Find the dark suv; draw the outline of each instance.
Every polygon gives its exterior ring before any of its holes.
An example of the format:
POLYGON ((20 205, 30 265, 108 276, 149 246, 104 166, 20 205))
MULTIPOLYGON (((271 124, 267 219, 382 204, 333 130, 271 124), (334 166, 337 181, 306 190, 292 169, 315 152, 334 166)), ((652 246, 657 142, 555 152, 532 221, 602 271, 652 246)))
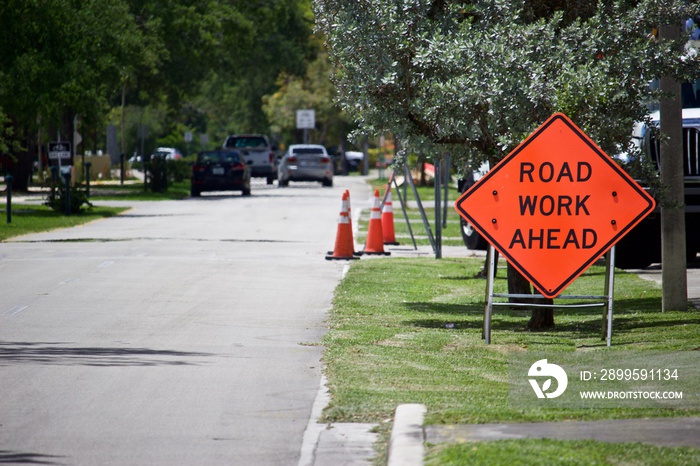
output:
POLYGON ((194 198, 206 191, 228 191, 232 190, 241 191, 243 196, 249 196, 251 192, 250 182, 251 176, 251 170, 238 151, 219 149, 219 150, 199 152, 195 163, 192 168, 191 189, 191 194, 194 198))

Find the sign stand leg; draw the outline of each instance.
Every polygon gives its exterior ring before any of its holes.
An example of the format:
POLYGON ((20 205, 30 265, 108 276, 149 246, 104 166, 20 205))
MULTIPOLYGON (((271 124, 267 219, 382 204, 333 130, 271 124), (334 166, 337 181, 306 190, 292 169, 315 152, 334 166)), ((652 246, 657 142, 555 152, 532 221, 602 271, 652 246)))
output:
POLYGON ((424 209, 415 185, 412 178, 410 171, 407 165, 404 165, 405 178, 409 183, 415 197, 419 211, 420 211, 425 230, 428 236, 433 252, 437 254, 436 242, 429 224, 426 213, 424 209))
POLYGON ((434 176, 434 192, 435 198, 434 202, 435 218, 435 258, 438 259, 442 258, 442 235, 441 202, 441 193, 442 189, 441 184, 442 176, 442 159, 437 159, 434 167, 435 171, 434 176))
POLYGON ((495 250, 493 246, 489 244, 487 262, 487 279, 486 302, 484 317, 484 325, 482 333, 482 337, 485 341, 486 344, 490 344, 491 336, 491 319, 493 307, 493 291, 496 272, 495 255, 495 250))
POLYGON ((615 245, 606 253, 605 294, 606 299, 605 314, 603 321, 604 333, 603 337, 604 337, 607 346, 611 346, 612 330, 613 297, 614 293, 614 274, 615 252, 615 245))
POLYGON ((444 167, 443 171, 444 177, 443 186, 444 190, 443 201, 443 214, 442 216, 443 228, 447 228, 447 221, 448 203, 449 189, 451 178, 451 158, 449 154, 446 154, 444 161, 444 167))
MULTIPOLYGON (((406 202, 404 198, 406 196, 402 196, 400 188, 397 183, 396 178, 392 175, 392 180, 398 194, 398 198, 401 205, 402 210, 406 224, 408 228, 414 248, 414 250, 417 250, 417 245, 412 229, 407 213, 405 204, 406 202)), ((404 182, 404 186, 406 189, 406 182, 404 182)))

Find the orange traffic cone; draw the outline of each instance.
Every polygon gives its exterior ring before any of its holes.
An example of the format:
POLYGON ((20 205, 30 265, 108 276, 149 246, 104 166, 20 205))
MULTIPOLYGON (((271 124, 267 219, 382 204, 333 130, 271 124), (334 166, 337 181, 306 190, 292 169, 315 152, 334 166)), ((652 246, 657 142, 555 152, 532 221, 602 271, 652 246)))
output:
POLYGON ((400 244, 395 240, 394 222, 392 201, 391 194, 391 188, 388 186, 387 196, 382 212, 381 219, 383 235, 383 241, 384 245, 396 245, 400 244))
POLYGON ((368 229, 366 244, 364 250, 358 254, 377 255, 390 255, 390 253, 384 251, 383 244, 383 238, 379 195, 379 191, 375 190, 373 204, 368 229))
POLYGON ((335 242, 334 251, 325 257, 328 260, 342 260, 357 259, 354 255, 354 246, 350 221, 348 211, 348 199, 349 195, 347 192, 343 194, 341 211, 338 221, 337 233, 335 242))

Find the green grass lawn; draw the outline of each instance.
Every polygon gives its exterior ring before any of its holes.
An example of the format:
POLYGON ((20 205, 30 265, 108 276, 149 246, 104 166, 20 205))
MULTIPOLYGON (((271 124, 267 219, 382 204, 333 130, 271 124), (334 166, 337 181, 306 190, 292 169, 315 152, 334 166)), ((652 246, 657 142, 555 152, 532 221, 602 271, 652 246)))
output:
POLYGON ((636 443, 632 444, 626 443, 619 444, 591 441, 567 441, 543 439, 541 440, 514 440, 434 446, 430 448, 425 462, 426 466, 458 466, 462 465, 485 466, 535 466, 548 465, 589 466, 616 465, 654 466, 669 465, 700 465, 700 450, 691 448, 677 447, 661 447, 636 443))
POLYGON ((91 200, 128 200, 143 201, 166 200, 175 200, 187 198, 190 194, 190 183, 187 179, 186 181, 171 183, 168 187, 167 191, 156 193, 149 191, 145 191, 143 182, 133 183, 126 183, 122 185, 112 183, 106 184, 97 183, 90 186, 91 200))
MULTIPOLYGON (((410 230, 402 211, 394 201, 394 227, 396 239, 401 245, 413 246, 411 235, 411 231, 417 246, 430 246, 430 241, 418 208, 408 208, 407 213, 410 230)), ((447 225, 441 230, 443 246, 462 246, 464 245, 461 235, 459 219, 454 209, 450 205, 448 213, 447 225)), ((370 210, 363 210, 358 223, 359 232, 355 241, 360 245, 365 244, 367 228, 369 221, 370 210)), ((434 207, 428 208, 424 207, 433 237, 438 233, 435 227, 434 207)))
MULTIPOLYGON (((485 281, 474 277, 484 264, 480 259, 380 258, 353 262, 348 273, 336 291, 330 318, 330 332, 325 336, 327 372, 333 399, 324 416, 330 421, 369 422, 389 418, 400 403, 423 403, 428 406, 427 423, 460 423, 513 422, 680 415, 684 413, 637 409, 601 410, 567 410, 515 409, 507 406, 507 357, 514 352, 531 351, 563 352, 584 351, 694 350, 700 347, 700 311, 660 313, 660 287, 630 274, 618 272, 616 276, 613 346, 608 349, 601 337, 601 310, 563 310, 555 312, 556 329, 543 332, 527 332, 528 311, 498 309, 494 314, 491 345, 486 345, 481 338, 485 281)), ((567 290, 567 294, 602 294, 604 267, 593 266, 567 290)), ((506 292, 505 269, 500 269, 495 292, 506 292)))
MULTIPOLYGON (((426 424, 558 421, 700 415, 700 410, 641 408, 591 409, 545 409, 538 407, 510 406, 508 400, 508 357, 518 353, 546 351, 553 358, 559 353, 583 352, 678 351, 700 349, 700 314, 698 310, 661 313, 661 288, 632 274, 617 271, 616 277, 613 336, 613 347, 607 348, 601 337, 602 310, 555 310, 556 329, 543 332, 526 332, 529 311, 497 309, 493 318, 492 345, 486 345, 481 336, 486 281, 474 277, 482 268, 484 260, 464 258, 435 259, 386 257, 355 261, 336 290, 329 319, 330 330, 324 338, 326 371, 332 401, 323 413, 327 422, 379 422, 383 441, 380 450, 386 446, 390 424, 395 408, 401 403, 421 403, 427 405, 426 424)), ((598 295, 603 293, 604 266, 595 265, 571 285, 565 294, 598 295)), ((566 458, 582 446, 574 442, 559 442, 555 448, 566 458)), ((500 268, 495 292, 506 292, 505 268, 500 268)), ((526 441, 534 451, 554 448, 543 440, 526 441)), ((502 454, 485 454, 487 459, 478 464, 490 464, 502 454)), ((640 450, 635 446, 626 458, 636 458, 640 450)), ((512 443, 486 448, 513 449, 512 443)), ((437 455, 453 455, 439 447, 437 455)), ((551 464, 590 464, 585 463, 545 462, 551 464)), ((466 464, 449 460, 445 464, 466 464)), ((626 447, 614 447, 619 451, 627 451, 626 447)), ((432 464, 444 464, 436 459, 432 464)))

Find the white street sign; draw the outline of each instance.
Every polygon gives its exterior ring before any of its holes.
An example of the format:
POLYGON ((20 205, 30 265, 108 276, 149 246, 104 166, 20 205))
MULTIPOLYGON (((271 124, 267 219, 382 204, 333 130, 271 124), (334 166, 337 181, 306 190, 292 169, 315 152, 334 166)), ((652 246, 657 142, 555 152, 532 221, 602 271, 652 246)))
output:
POLYGON ((296 110, 296 123, 297 129, 315 129, 315 110, 296 110))

